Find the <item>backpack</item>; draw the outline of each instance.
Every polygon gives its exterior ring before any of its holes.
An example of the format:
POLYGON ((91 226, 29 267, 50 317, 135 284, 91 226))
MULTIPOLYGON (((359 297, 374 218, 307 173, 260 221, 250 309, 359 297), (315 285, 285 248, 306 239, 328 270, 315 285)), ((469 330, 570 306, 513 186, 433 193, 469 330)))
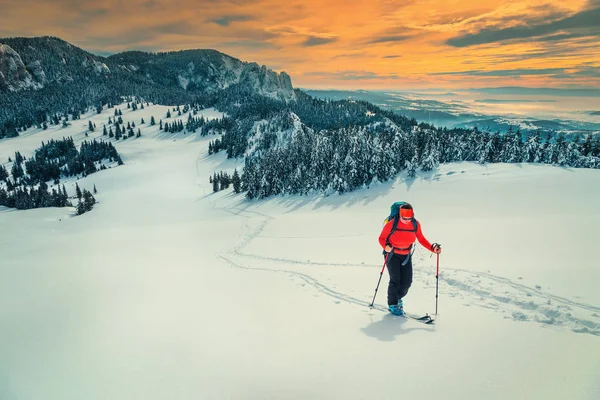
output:
MULTIPOLYGON (((384 225, 388 223, 392 219, 394 220, 392 228, 385 242, 388 243, 391 236, 397 229, 399 217, 399 210, 401 206, 408 203, 404 201, 400 201, 392 204, 390 208, 390 215, 384 220, 384 225)), ((402 231, 411 231, 416 233, 417 229, 417 221, 413 215, 412 221, 413 229, 399 229, 402 231)))

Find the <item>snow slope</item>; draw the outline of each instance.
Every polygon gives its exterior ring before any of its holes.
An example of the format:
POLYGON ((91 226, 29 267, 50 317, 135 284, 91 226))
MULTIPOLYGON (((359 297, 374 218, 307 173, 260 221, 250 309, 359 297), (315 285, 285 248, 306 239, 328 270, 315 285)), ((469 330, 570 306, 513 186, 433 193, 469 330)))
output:
MULTIPOLYGON (((76 180, 81 188, 98 187, 95 209, 77 218, 73 209, 0 210, 0 399, 308 399, 312 398, 381 399, 600 399, 600 276, 596 254, 599 223, 600 170, 574 170, 541 165, 499 165, 451 164, 408 181, 406 177, 340 196, 282 197, 250 202, 228 190, 214 194, 208 179, 214 171, 240 169, 242 160, 226 160, 224 153, 207 156, 209 137, 159 132, 157 127, 142 126, 142 138, 116 142, 125 164, 76 180), (438 314, 433 327, 385 313, 386 272, 373 309, 368 309, 383 262, 377 239, 390 204, 397 200, 410 200, 429 240, 443 243, 440 265, 438 314)), ((21 137, 0 141, 0 161, 10 168, 7 160, 17 149, 27 156, 45 140, 72 135, 76 141, 101 136, 101 126, 113 112, 107 109, 101 115, 89 114, 70 127, 28 132, 21 137), (96 122, 97 132, 85 138, 88 118, 96 122)), ((435 257, 421 247, 415 254, 415 281, 404 303, 415 314, 435 312, 435 257)), ((152 106, 133 112, 123 108, 125 122, 165 118, 167 106, 152 106)), ((205 117, 219 117, 218 111, 204 110, 205 117)), ((74 178, 65 185, 74 194, 74 178)))

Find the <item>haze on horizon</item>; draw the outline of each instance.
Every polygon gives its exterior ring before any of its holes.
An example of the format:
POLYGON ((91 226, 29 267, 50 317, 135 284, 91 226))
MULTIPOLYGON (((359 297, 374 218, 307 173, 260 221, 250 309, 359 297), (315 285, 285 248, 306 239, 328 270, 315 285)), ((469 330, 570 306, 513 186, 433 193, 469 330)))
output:
POLYGON ((36 0, 0 0, 0 37, 56 36, 94 54, 107 55, 128 50, 159 51, 212 48, 245 61, 253 61, 278 71, 285 71, 291 76, 295 87, 388 90, 440 88, 451 89, 509 86, 544 88, 600 88, 600 0, 579 1, 535 0, 513 1, 488 0, 414 1, 375 0, 370 2, 298 0, 282 2, 274 0, 178 0, 109 0, 102 2, 63 0, 40 1, 36 0))

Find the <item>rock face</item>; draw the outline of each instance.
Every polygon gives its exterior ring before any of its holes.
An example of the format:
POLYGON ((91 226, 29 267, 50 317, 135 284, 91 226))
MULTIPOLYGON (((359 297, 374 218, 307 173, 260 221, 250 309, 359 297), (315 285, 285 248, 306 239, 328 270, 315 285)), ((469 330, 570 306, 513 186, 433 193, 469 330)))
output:
POLYGON ((286 73, 282 72, 279 74, 266 68, 266 66, 259 67, 259 65, 255 63, 251 63, 245 65, 240 75, 240 82, 252 88, 257 92, 266 96, 275 97, 282 96, 289 100, 294 99, 293 89, 290 76, 286 73))
POLYGON ((213 92, 225 89, 234 85, 238 85, 243 89, 249 90, 261 95, 285 101, 295 100, 295 96, 290 77, 284 72, 278 73, 258 64, 244 62, 214 50, 188 50, 184 51, 154 54, 139 52, 128 52, 110 56, 107 60, 113 71, 126 71, 139 77, 147 79, 153 83, 171 87, 176 86, 188 91, 197 90, 207 92, 213 92))
POLYGON ((290 76, 284 72, 278 73, 258 64, 245 62, 214 50, 190 50, 162 53, 150 53, 133 51, 116 54, 109 57, 102 57, 87 52, 57 38, 49 37, 40 38, 18 38, 0 39, 0 92, 39 89, 51 84, 67 85, 72 82, 89 82, 89 84, 111 84, 115 87, 123 86, 132 81, 142 85, 159 86, 179 90, 205 92, 213 92, 237 85, 241 90, 284 101, 296 100, 290 76))
POLYGON ((31 66, 31 71, 26 67, 18 53, 9 46, 0 43, 0 91, 16 91, 26 89, 35 89, 40 88, 42 84, 37 79, 43 80, 43 72, 39 67, 39 63, 31 66))

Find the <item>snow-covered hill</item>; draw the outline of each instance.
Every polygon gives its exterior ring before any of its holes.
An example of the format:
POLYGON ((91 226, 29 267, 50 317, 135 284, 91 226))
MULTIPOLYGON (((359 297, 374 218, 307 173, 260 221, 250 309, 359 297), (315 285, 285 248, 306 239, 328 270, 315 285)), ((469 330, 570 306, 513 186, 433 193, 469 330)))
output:
MULTIPOLYGON (((184 133, 170 134, 148 125, 151 116, 166 121, 167 106, 150 106, 133 112, 122 106, 124 122, 135 121, 143 136, 113 143, 126 164, 65 182, 71 195, 76 181, 81 188, 98 187, 97 204, 91 212, 75 217, 73 209, 0 210, 0 399, 189 399, 339 398, 354 399, 596 399, 600 397, 600 295, 596 285, 600 278, 596 257, 600 171, 527 164, 449 164, 411 180, 403 175, 392 181, 342 195, 303 197, 275 197, 265 201, 248 201, 230 190, 213 193, 209 178, 215 171, 241 169, 243 160, 227 160, 223 152, 208 157, 208 143, 216 137, 184 133), (391 203, 398 200, 411 201, 427 239, 444 244, 440 262, 438 314, 432 327, 385 313, 386 272, 373 309, 369 309, 383 260, 377 239, 391 203)), ((103 139, 101 127, 114 112, 106 109, 102 114, 87 114, 67 128, 50 127, 48 131, 33 130, 0 142, 0 162, 9 168, 8 157, 19 151, 26 157, 44 141, 72 136, 76 143, 94 138, 103 139), (97 124, 96 132, 85 136, 89 119, 97 124)), ((414 283, 405 301, 406 309, 417 314, 435 312, 435 257, 420 246, 414 256, 414 283)), ((206 119, 222 116, 213 109, 201 111, 206 119)))

